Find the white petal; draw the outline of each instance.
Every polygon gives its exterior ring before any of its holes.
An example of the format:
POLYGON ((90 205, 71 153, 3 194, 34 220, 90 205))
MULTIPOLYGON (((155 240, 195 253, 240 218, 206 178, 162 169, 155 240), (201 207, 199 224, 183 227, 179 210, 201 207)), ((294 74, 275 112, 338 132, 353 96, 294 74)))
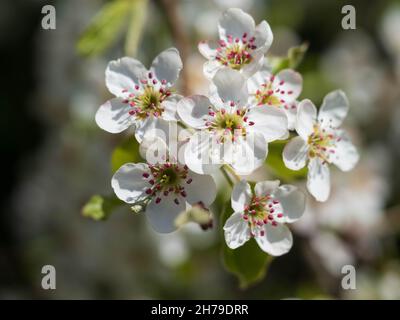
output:
POLYGON ((309 99, 304 99, 299 103, 296 121, 296 130, 299 135, 306 141, 308 137, 313 131, 313 127, 316 121, 317 111, 315 106, 309 99))
POLYGON ((253 75, 255 73, 260 70, 264 63, 264 54, 260 51, 261 52, 256 52, 252 54, 252 59, 250 63, 246 64, 241 67, 240 71, 245 77, 249 77, 253 75))
POLYGON ((105 73, 106 79, 106 85, 109 90, 113 94, 118 97, 124 97, 123 90, 131 91, 140 80, 141 79, 146 77, 146 69, 141 62, 135 59, 129 57, 125 57, 120 59, 112 61, 109 63, 105 73))
POLYGON ((330 173, 329 169, 328 164, 325 163, 323 164, 321 159, 315 158, 309 161, 308 170, 307 187, 309 191, 314 197, 318 201, 322 202, 327 200, 329 196, 330 192, 330 173))
POLYGON ((163 101, 161 105, 164 109, 164 110, 161 116, 164 120, 171 121, 178 120, 177 115, 177 105, 179 101, 183 98, 182 96, 177 94, 173 94, 163 101))
POLYGON ((273 41, 273 34, 271 29, 268 23, 264 20, 261 23, 256 26, 254 35, 255 39, 255 40, 254 44, 257 46, 257 50, 259 50, 263 53, 265 53, 270 47, 273 41))
POLYGON ((268 82, 271 76, 270 72, 266 70, 261 70, 256 73, 249 78, 247 84, 248 84, 248 88, 249 94, 253 95, 260 89, 262 85, 268 82))
POLYGON ((258 182, 255 186, 255 194, 259 197, 265 196, 272 193, 275 189, 279 187, 280 182, 279 180, 276 180, 272 181, 266 181, 258 182))
POLYGON ((320 123, 324 126, 329 126, 336 127, 340 126, 346 116, 348 112, 349 106, 348 100, 344 92, 340 90, 335 91, 331 92, 325 96, 321 107, 319 111, 318 119, 320 123))
POLYGON ((236 183, 232 191, 231 196, 231 205, 234 211, 240 211, 240 212, 244 210, 245 206, 249 205, 252 197, 252 192, 250 186, 247 182, 247 181, 243 179, 239 182, 236 183))
POLYGON ((359 155, 357 150, 346 133, 344 131, 340 131, 339 136, 340 136, 340 140, 336 142, 335 153, 331 155, 330 159, 337 167, 343 171, 348 171, 352 170, 357 163, 359 159, 359 155))
POLYGON ((240 213, 236 212, 229 217, 225 223, 224 228, 224 234, 226 243, 229 248, 235 249, 241 246, 250 239, 250 229, 247 222, 242 218, 240 213))
POLYGON ((139 143, 142 141, 146 134, 149 134, 153 135, 158 136, 165 141, 169 141, 167 139, 170 129, 170 124, 172 127, 172 121, 166 121, 161 118, 158 118, 153 116, 149 116, 149 117, 141 121, 136 121, 136 126, 135 137, 139 143))
POLYGON ((206 121, 203 119, 211 119, 208 113, 209 113, 211 104, 210 100, 206 96, 198 95, 194 95, 189 97, 183 98, 178 104, 178 114, 183 121, 188 125, 194 128, 199 129, 206 128, 206 121))
POLYGON ((153 71, 157 79, 161 81, 166 80, 169 84, 173 85, 176 81, 183 66, 178 50, 175 48, 169 48, 160 53, 154 60, 151 67, 151 71, 153 71))
POLYGON ((254 125, 248 127, 249 131, 259 132, 263 134, 267 142, 270 142, 278 139, 287 134, 288 130, 288 122, 287 117, 283 111, 279 109, 273 107, 263 106, 257 106, 252 108, 251 108, 247 114, 248 118, 248 122, 246 123, 254 122, 254 125))
POLYGON ((104 130, 111 133, 119 133, 127 129, 130 125, 134 123, 133 119, 129 112, 132 108, 127 104, 122 102, 122 100, 118 98, 114 98, 101 105, 96 114, 95 119, 98 126, 104 130))
POLYGON ((170 195, 166 197, 161 196, 161 202, 156 204, 156 201, 152 201, 147 205, 145 213, 147 218, 154 230, 160 233, 168 233, 172 232, 176 230, 175 220, 178 215, 186 210, 186 204, 185 200, 181 197, 177 197, 174 195, 170 195), (173 201, 178 198, 178 205, 173 201))
POLYGON ((294 101, 288 104, 284 107, 282 109, 285 113, 288 119, 288 129, 291 130, 295 130, 296 121, 298 106, 298 102, 296 101, 294 101))
POLYGON ((232 150, 232 154, 231 165, 239 175, 249 175, 258 168, 262 166, 267 156, 268 148, 267 142, 262 134, 258 132, 247 133, 246 137, 239 137, 234 144, 234 149, 232 150))
POLYGON ((218 28, 221 39, 227 39, 228 34, 234 38, 241 38, 245 32, 249 36, 253 34, 255 30, 255 23, 253 18, 248 14, 237 8, 231 8, 224 12, 219 20, 218 28))
POLYGON ((187 201, 191 204, 195 204, 201 202, 206 206, 212 204, 215 199, 217 191, 215 182, 212 176, 208 175, 203 175, 197 174, 191 171, 188 175, 188 179, 192 177, 192 181, 189 185, 187 183, 183 185, 187 193, 187 201))
POLYGON ((285 146, 283 152, 283 160, 286 167, 292 170, 299 170, 305 166, 307 160, 308 146, 301 136, 297 136, 289 141, 285 146))
POLYGON ((199 174, 209 174, 217 171, 222 164, 221 162, 215 162, 211 155, 212 139, 206 132, 199 131, 192 136, 184 149, 184 156, 185 162, 190 169, 195 172, 199 174))
POLYGON ((150 185, 146 179, 143 176, 144 173, 151 173, 147 165, 142 163, 135 164, 131 163, 128 163, 119 168, 115 173, 112 178, 111 183, 113 189, 118 198, 127 203, 134 203, 138 201, 142 200, 147 196, 145 193, 146 190, 150 185))
POLYGON ((289 229, 285 225, 281 224, 274 226, 268 224, 264 225, 264 229, 265 235, 263 236, 256 236, 255 239, 262 250, 267 253, 273 256, 280 256, 288 252, 291 248, 293 244, 293 240, 292 235, 289 229))
POLYGON ((293 70, 289 69, 284 69, 277 74, 274 83, 281 83, 283 80, 283 84, 279 86, 279 89, 284 91, 284 94, 279 94, 280 99, 282 99, 286 102, 291 102, 295 100, 300 94, 302 90, 302 85, 303 81, 301 75, 293 70))
POLYGON ((225 68, 218 70, 213 79, 211 86, 215 86, 219 97, 225 101, 232 101, 246 103, 248 96, 247 90, 246 79, 241 73, 235 70, 228 68, 225 68))
POLYGON ((165 141, 156 134, 152 132, 147 132, 140 144, 139 151, 142 158, 145 159, 148 164, 154 164, 161 163, 165 162, 169 153, 168 147, 165 141))
POLYGON ((280 201, 280 204, 283 210, 284 222, 291 223, 299 219, 303 215, 305 208, 305 194, 296 187, 291 185, 283 185, 276 189, 273 195, 276 199, 280 201))
POLYGON ((198 45, 199 52, 207 59, 213 59, 215 58, 217 54, 217 50, 216 50, 219 46, 217 42, 215 41, 200 41, 198 45))
POLYGON ((211 60, 206 62, 205 62, 203 66, 203 72, 206 78, 210 80, 214 77, 218 70, 219 70, 222 68, 224 68, 224 66, 216 60, 211 60))

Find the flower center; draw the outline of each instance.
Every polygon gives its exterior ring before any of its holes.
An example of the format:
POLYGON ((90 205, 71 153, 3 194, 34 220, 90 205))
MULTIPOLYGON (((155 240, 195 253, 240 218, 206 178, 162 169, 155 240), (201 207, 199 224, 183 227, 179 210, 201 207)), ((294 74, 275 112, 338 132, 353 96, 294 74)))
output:
POLYGON ((308 137, 308 141, 309 149, 308 154, 310 158, 319 157, 325 162, 330 163, 330 156, 335 153, 336 144, 335 143, 341 139, 335 136, 331 133, 327 133, 325 129, 320 128, 319 123, 314 125, 313 133, 308 137))
POLYGON ((165 111, 161 103, 172 94, 171 90, 168 88, 166 80, 162 80, 161 83, 153 77, 153 73, 149 72, 146 79, 140 80, 140 86, 138 83, 130 92, 127 88, 122 91, 127 97, 123 101, 124 103, 129 104, 132 108, 129 112, 130 116, 135 116, 137 120, 142 120, 150 116, 159 117, 165 111))
POLYGON ((275 199, 270 195, 264 195, 266 196, 259 197, 253 196, 253 197, 249 205, 245 207, 244 212, 242 216, 243 219, 248 222, 251 232, 252 236, 264 236, 264 231, 262 227, 269 223, 273 226, 277 226, 277 221, 276 223, 275 218, 282 218, 283 214, 280 212, 282 209, 279 201, 275 199))
POLYGON ((255 40, 255 37, 248 39, 247 33, 244 33, 242 38, 233 38, 231 34, 227 36, 227 41, 221 39, 219 42, 220 47, 217 48, 217 54, 216 59, 222 64, 236 70, 240 70, 244 65, 248 64, 252 61, 252 57, 251 52, 258 47, 254 44, 255 40))
POLYGON ((188 167, 173 163, 167 162, 163 164, 149 165, 150 173, 144 173, 143 178, 149 183, 149 187, 146 189, 146 193, 151 197, 155 197, 155 201, 157 204, 161 202, 163 196, 165 197, 171 195, 171 194, 177 197, 173 201, 178 205, 179 203, 178 196, 186 197, 185 185, 192 182, 191 178, 188 179, 188 167))
POLYGON ((234 102, 230 102, 230 106, 228 110, 224 108, 214 111, 213 107, 209 105, 209 110, 208 114, 211 118, 207 118, 203 119, 208 130, 212 132, 218 136, 218 141, 222 143, 229 138, 233 143, 240 136, 246 136, 246 127, 247 125, 251 126, 254 125, 254 121, 248 121, 248 117, 246 115, 247 109, 237 109, 234 102))
POLYGON ((256 91, 254 95, 258 105, 267 105, 271 106, 278 107, 284 104, 284 107, 287 109, 291 107, 295 107, 295 105, 290 106, 286 104, 286 101, 280 96, 285 94, 289 95, 293 94, 293 91, 286 91, 281 87, 286 83, 282 80, 277 82, 273 74, 269 79, 265 79, 265 83, 261 84, 261 88, 256 91))

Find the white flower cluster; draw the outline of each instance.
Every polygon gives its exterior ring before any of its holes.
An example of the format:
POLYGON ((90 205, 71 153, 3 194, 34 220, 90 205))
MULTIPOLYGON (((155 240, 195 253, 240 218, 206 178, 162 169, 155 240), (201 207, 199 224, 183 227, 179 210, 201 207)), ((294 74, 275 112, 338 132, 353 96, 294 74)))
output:
MULTIPOLYGON (((96 122, 103 129, 112 133, 119 133, 131 126, 135 128, 135 135, 147 163, 129 163, 122 166, 112 177, 112 186, 118 198, 144 211, 155 230, 166 233, 175 230, 177 216, 195 206, 205 211, 214 202, 217 190, 212 174, 223 165, 236 175, 248 175, 264 164, 268 151, 268 143, 289 138, 291 132, 299 135, 291 139, 284 148, 283 161, 289 169, 298 170, 308 165, 307 189, 317 200, 324 201, 328 198, 330 187, 329 165, 333 163, 343 171, 351 170, 358 160, 358 153, 342 129, 338 129, 348 111, 348 100, 342 91, 331 92, 325 98, 318 115, 315 107, 310 100, 297 101, 302 89, 302 76, 293 70, 285 69, 273 75, 265 66, 265 55, 273 40, 273 34, 267 22, 263 21, 257 26, 251 16, 239 9, 227 9, 220 18, 218 27, 220 40, 216 41, 201 41, 198 50, 208 60, 204 65, 204 74, 210 81, 209 96, 197 95, 183 97, 175 93, 174 85, 183 66, 178 50, 172 47, 157 55, 148 71, 138 60, 126 57, 109 63, 106 72, 106 86, 115 97, 101 106, 96 115, 96 122), (175 143, 171 137, 171 124, 178 124, 186 129, 176 130, 175 143), (151 160, 148 155, 155 150, 162 155, 151 160)), ((234 212, 228 219, 224 227, 226 243, 232 249, 239 247, 253 236, 262 250, 274 256, 281 255, 289 251, 292 245, 292 234, 285 224, 296 221, 303 213, 305 205, 305 196, 297 187, 290 185, 280 185, 280 181, 262 181, 252 186, 245 180, 238 180, 232 190, 231 203, 234 212)))

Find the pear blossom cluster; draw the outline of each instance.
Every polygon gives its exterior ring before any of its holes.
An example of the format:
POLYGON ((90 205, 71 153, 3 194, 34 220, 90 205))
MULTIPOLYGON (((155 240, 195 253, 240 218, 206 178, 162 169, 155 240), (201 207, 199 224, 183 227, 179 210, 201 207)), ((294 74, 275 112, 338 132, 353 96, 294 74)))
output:
POLYGON ((198 49, 206 59, 203 70, 205 76, 210 82, 208 95, 180 96, 176 86, 183 64, 177 49, 170 48, 160 53, 148 69, 138 60, 126 57, 110 62, 105 72, 106 86, 115 97, 101 105, 94 117, 99 127, 111 133, 119 133, 132 127, 144 161, 140 163, 127 163, 117 170, 111 180, 111 185, 117 197, 139 211, 143 211, 154 229, 161 233, 168 233, 178 229, 177 218, 186 212, 193 212, 193 208, 209 213, 218 192, 214 175, 221 169, 232 185, 231 196, 232 215, 227 219, 223 228, 227 246, 234 250, 254 237, 261 250, 275 257, 286 253, 292 248, 293 238, 287 225, 301 218, 305 207, 306 196, 300 187, 281 183, 277 180, 256 182, 247 180, 246 176, 263 167, 268 156, 268 144, 277 141, 286 141, 281 160, 290 170, 299 170, 306 166, 308 170, 306 188, 317 201, 327 201, 330 191, 330 165, 333 164, 343 171, 351 170, 357 163, 359 156, 346 133, 340 127, 350 107, 345 94, 340 90, 329 93, 324 99, 319 111, 309 99, 299 100, 302 90, 303 80, 298 72, 287 68, 274 74, 268 66, 266 54, 273 41, 273 34, 268 23, 263 21, 257 25, 252 17, 240 9, 232 8, 223 13, 218 23, 219 39, 199 42, 198 49))

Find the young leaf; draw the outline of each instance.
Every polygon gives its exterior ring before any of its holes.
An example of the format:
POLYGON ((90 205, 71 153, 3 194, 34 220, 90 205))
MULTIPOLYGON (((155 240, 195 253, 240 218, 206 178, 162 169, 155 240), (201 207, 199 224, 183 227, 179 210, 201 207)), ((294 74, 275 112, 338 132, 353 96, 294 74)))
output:
POLYGON ((106 220, 115 209, 123 204, 123 202, 113 196, 109 197, 105 197, 98 195, 93 195, 89 200, 82 209, 82 215, 86 217, 91 218, 97 221, 102 220, 106 220))
POLYGON ((105 4, 95 16, 89 25, 79 38, 77 45, 77 49, 78 53, 84 56, 93 56, 99 54, 114 43, 118 38, 120 32, 126 21, 127 16, 130 11, 129 8, 133 0, 115 0, 105 4))
POLYGON ((127 163, 132 163, 141 162, 142 160, 139 153, 139 145, 133 137, 129 137, 131 138, 126 139, 115 148, 112 154, 111 159, 111 168, 113 173, 119 169, 123 165, 127 163))
POLYGON ((288 51, 287 57, 271 57, 270 60, 272 64, 272 72, 275 74, 284 69, 290 68, 292 69, 296 69, 303 59, 306 52, 308 48, 308 44, 307 43, 303 43, 302 45, 290 48, 288 51))
MULTIPOLYGON (((232 273, 238 278, 240 287, 244 289, 251 285, 260 281, 265 277, 267 269, 273 258, 261 250, 253 238, 251 239, 242 246, 233 250, 226 246, 225 242, 223 242, 222 256, 225 268, 232 273)), ((222 226, 232 213, 232 210, 228 204, 227 208, 222 216, 222 226)))

